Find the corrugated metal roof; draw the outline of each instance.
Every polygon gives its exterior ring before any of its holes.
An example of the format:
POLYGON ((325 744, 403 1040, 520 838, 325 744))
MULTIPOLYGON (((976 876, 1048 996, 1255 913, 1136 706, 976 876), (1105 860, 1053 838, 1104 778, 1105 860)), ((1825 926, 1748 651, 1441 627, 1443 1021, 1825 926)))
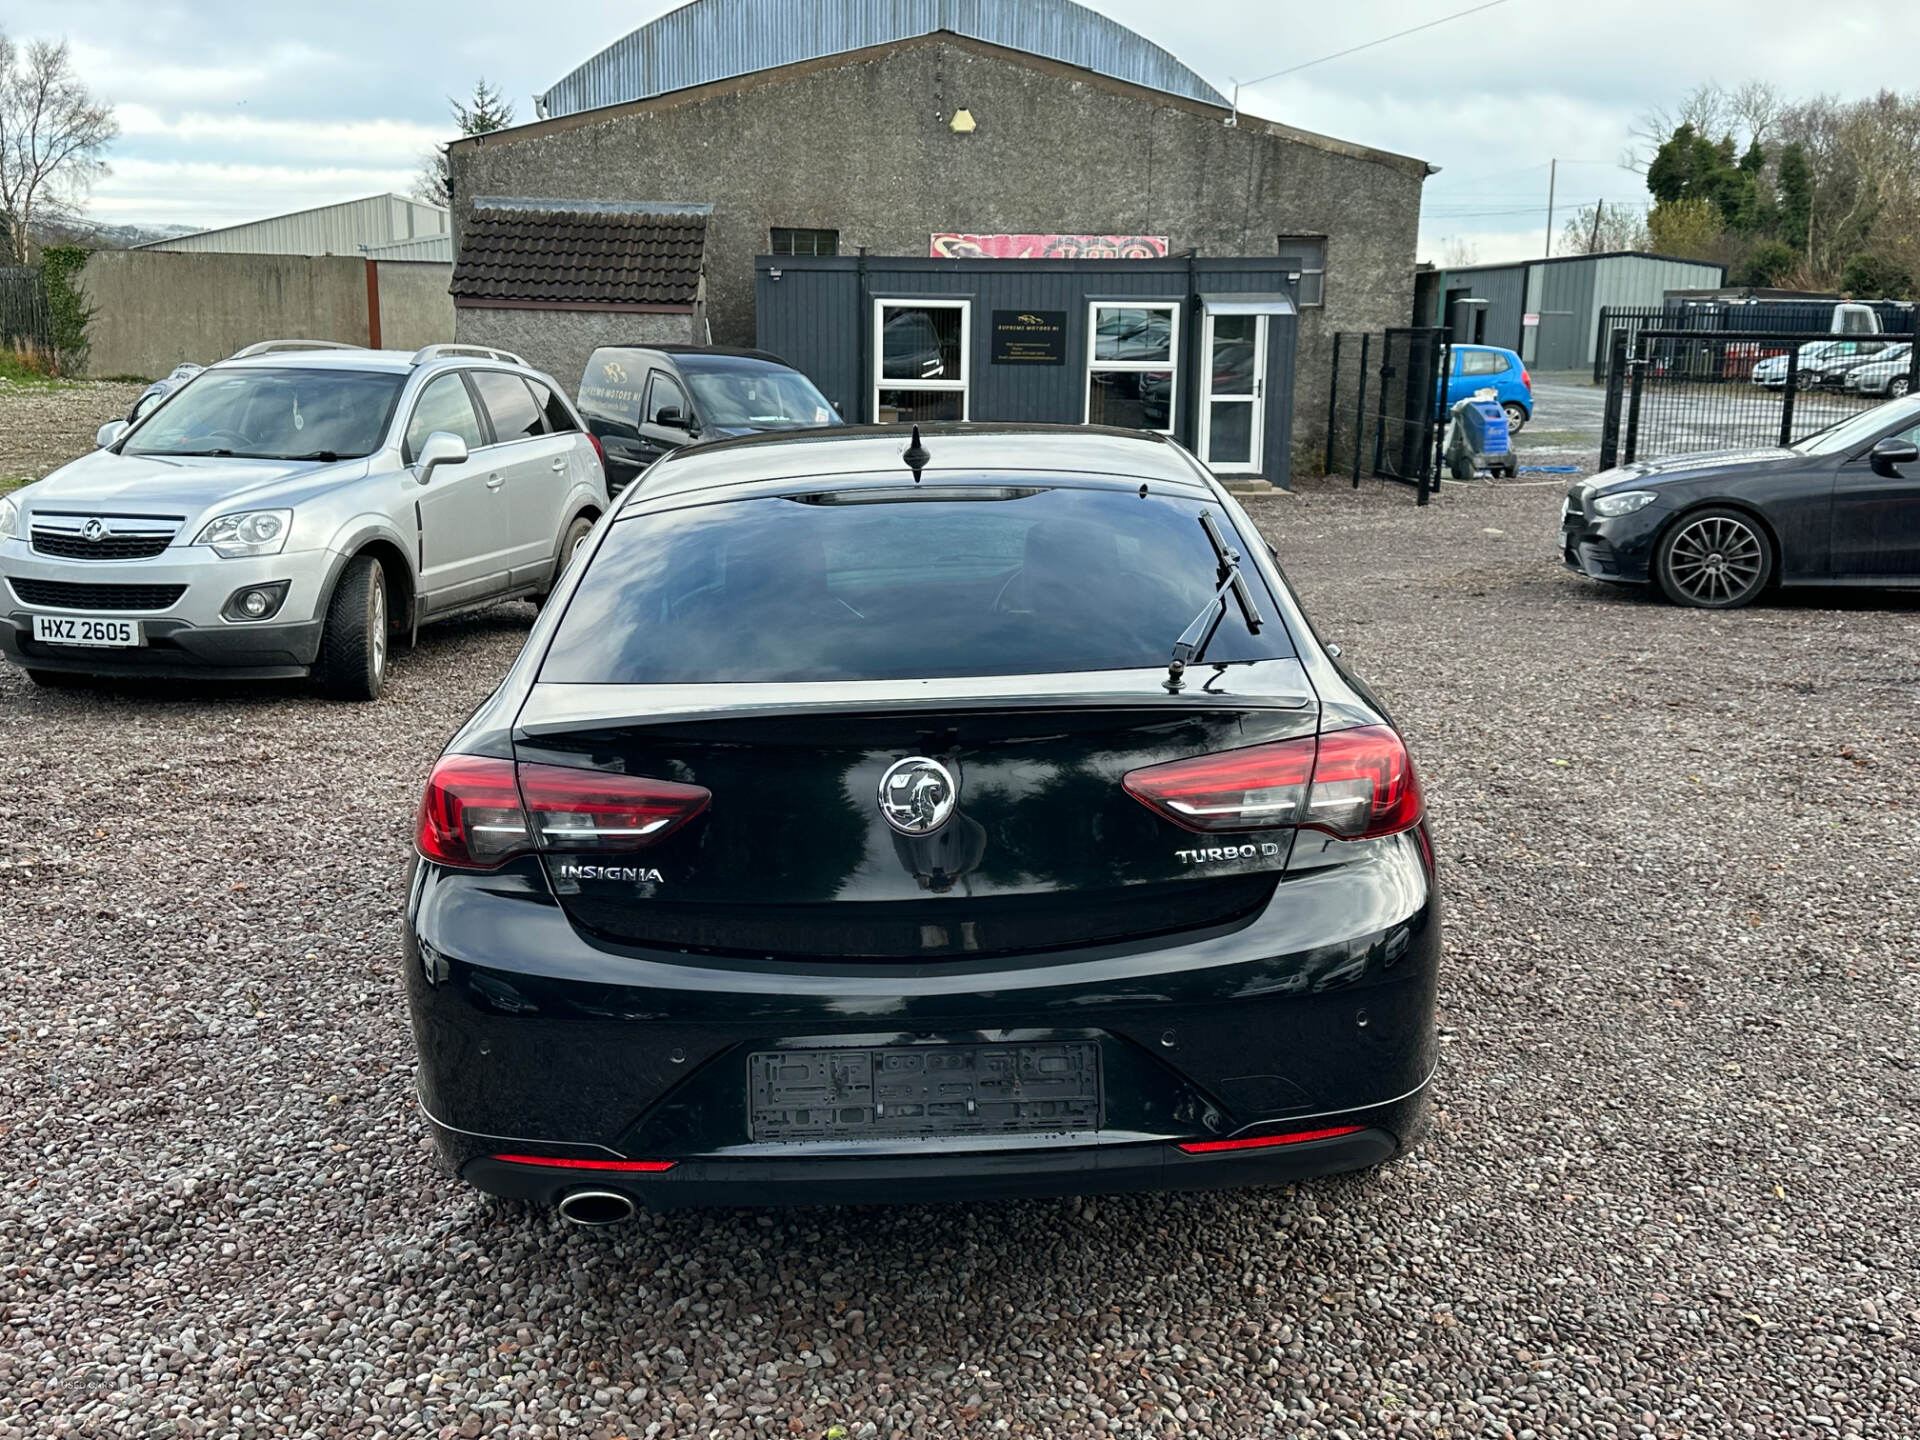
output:
POLYGON ((360 256, 365 246, 382 245, 428 235, 446 235, 450 228, 446 209, 388 193, 150 243, 137 248, 183 252, 360 256))
POLYGON ((1068 0, 820 0, 797 18, 795 0, 693 0, 608 46, 535 99, 542 117, 555 117, 635 100, 735 76, 944 30, 1055 60, 1146 87, 1224 107, 1228 101, 1191 69, 1130 29, 1068 0))
POLYGON ((453 260, 452 237, 450 232, 416 237, 385 244, 371 244, 362 246, 362 253, 369 259, 395 261, 421 261, 449 263, 453 260))

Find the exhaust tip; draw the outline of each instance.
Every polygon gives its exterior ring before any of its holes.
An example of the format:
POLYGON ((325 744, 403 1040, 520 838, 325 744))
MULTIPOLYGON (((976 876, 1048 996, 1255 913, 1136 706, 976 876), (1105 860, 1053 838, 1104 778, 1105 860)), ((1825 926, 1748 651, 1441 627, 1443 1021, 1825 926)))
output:
POLYGON ((558 1208, 562 1217, 572 1224, 591 1227, 615 1225, 630 1220, 636 1212, 636 1206, 630 1198, 617 1192, 598 1189, 580 1189, 569 1192, 560 1200, 558 1208))

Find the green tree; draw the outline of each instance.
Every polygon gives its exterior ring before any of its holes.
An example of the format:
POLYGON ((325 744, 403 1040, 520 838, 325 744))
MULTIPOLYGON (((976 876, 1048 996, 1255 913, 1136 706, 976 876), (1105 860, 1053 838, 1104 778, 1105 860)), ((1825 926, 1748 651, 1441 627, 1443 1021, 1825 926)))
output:
MULTIPOLYGON (((463 101, 449 97, 451 112, 462 137, 484 134, 506 128, 515 121, 515 108, 500 89, 482 78, 476 82, 470 100, 463 101)), ((445 148, 436 146, 424 161, 413 188, 414 197, 429 204, 450 205, 452 200, 450 166, 445 148)))
POLYGON ((1653 249, 1660 253, 1685 258, 1707 258, 1717 249, 1725 230, 1720 214, 1712 201, 1702 196, 1677 198, 1658 202, 1648 214, 1648 228, 1653 249))
POLYGON ((1803 145, 1796 141, 1786 145, 1780 153, 1775 184, 1777 196, 1775 215, 1775 237, 1806 255, 1809 244, 1809 229, 1813 207, 1814 183, 1812 171, 1803 145))
POLYGON ((1804 257, 1792 246, 1779 240, 1760 240, 1746 254, 1742 260, 1729 270, 1729 279, 1732 284, 1762 287, 1779 287, 1784 285, 1804 263, 1804 257))
POLYGON ((1721 152, 1712 142, 1696 132, 1692 124, 1682 122, 1665 143, 1660 146, 1647 170, 1647 188, 1655 200, 1662 203, 1697 198, 1709 198, 1715 178, 1722 167, 1721 152))
POLYGON ((1887 256, 1870 252, 1854 254, 1847 262, 1840 276, 1840 290, 1854 299, 1906 299, 1913 289, 1913 275, 1905 265, 1887 256))

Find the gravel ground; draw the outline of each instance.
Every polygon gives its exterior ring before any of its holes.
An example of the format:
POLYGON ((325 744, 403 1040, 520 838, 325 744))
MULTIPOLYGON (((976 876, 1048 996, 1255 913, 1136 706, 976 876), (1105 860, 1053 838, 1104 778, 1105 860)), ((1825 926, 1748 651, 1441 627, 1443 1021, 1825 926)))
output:
POLYGON ((1727 617, 1673 610, 1570 578, 1551 552, 1557 489, 1449 485, 1432 509, 1376 485, 1256 502, 1320 626, 1393 703, 1427 775, 1451 906, 1436 1125, 1421 1151, 1374 1173, 1265 1192, 920 1208, 679 1215, 594 1233, 468 1192, 433 1170, 415 1112, 395 935, 411 808, 431 756, 520 644, 530 612, 514 606, 422 638, 377 707, 328 706, 291 688, 41 691, 0 672, 0 986, 0 1435, 885 1436, 903 1435, 1914 1436, 1920 1422, 1920 871, 1913 835, 1920 761, 1920 631, 1915 604, 1822 595, 1727 617))
POLYGON ((0 380, 0 493, 17 484, 41 478, 52 469, 92 447, 94 432, 107 420, 123 417, 145 385, 108 382, 63 381, 48 383, 22 383, 0 380))

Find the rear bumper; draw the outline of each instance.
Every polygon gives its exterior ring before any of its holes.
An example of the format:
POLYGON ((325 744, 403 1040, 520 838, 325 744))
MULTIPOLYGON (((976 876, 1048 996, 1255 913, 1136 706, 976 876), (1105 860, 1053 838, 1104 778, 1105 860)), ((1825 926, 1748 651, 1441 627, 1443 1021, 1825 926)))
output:
POLYGON ((903 965, 837 961, 782 964, 608 948, 581 937, 554 903, 536 866, 479 877, 419 866, 410 887, 403 961, 419 1061, 419 1096, 448 1165, 482 1190, 547 1203, 580 1186, 621 1190, 647 1206, 951 1198, 1269 1183, 1378 1163, 1417 1136, 1436 1054, 1434 1004, 1439 952, 1438 907, 1418 841, 1408 834, 1358 847, 1354 861, 1284 880, 1261 915, 1220 932, 983 961, 903 965), (749 1056, 774 1049, 1064 1042, 1097 1045, 1102 1079, 1100 1124, 1078 1133, 794 1141, 755 1139, 748 1093, 749 1056), (1293 1146, 1187 1155, 1177 1144, 1337 1126, 1361 1126, 1355 1134, 1293 1146), (504 1153, 571 1159, 588 1168, 549 1169, 495 1161, 504 1153), (601 1172, 592 1161, 674 1161, 663 1173, 601 1172))
POLYGON ((1379 1122, 1340 1136, 1260 1149, 1190 1154, 1169 1143, 1125 1144, 862 1157, 840 1156, 691 1160, 659 1174, 568 1168, 542 1168, 477 1156, 462 1168, 463 1179, 487 1193, 542 1205, 556 1205, 566 1194, 579 1189, 614 1190, 655 1211, 714 1206, 776 1206, 1000 1200, 1067 1194, 1106 1194, 1271 1185, 1370 1167, 1390 1159, 1418 1137, 1425 1115, 1425 1092, 1373 1117, 1379 1122))

